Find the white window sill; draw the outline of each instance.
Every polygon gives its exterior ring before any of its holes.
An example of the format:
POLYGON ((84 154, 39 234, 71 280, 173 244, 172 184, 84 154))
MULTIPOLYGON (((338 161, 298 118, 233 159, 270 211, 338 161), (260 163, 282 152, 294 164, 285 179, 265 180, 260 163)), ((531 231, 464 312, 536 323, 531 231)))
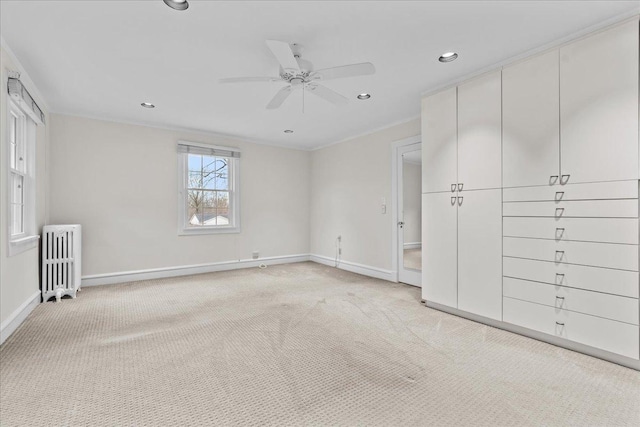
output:
POLYGON ((38 235, 31 235, 33 236, 28 236, 14 239, 9 241, 8 256, 14 256, 29 250, 37 247, 40 236, 38 235))
POLYGON ((194 227, 192 228, 185 228, 178 231, 179 236, 199 235, 216 234, 223 234, 240 233, 240 227, 194 227))

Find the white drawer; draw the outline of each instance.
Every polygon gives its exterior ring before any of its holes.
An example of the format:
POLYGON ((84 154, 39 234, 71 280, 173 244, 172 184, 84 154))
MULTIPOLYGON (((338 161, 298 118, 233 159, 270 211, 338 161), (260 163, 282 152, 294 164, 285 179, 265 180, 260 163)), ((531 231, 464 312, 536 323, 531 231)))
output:
POLYGON ((560 218, 528 217, 504 217, 503 222, 503 235, 511 237, 522 237, 561 240, 568 240, 615 243, 639 244, 639 221, 634 218, 560 218))
POLYGON ((508 217, 512 216, 519 217, 548 217, 552 218, 589 217, 596 218, 600 217, 613 218, 638 218, 638 199, 625 199, 623 200, 597 200, 563 201, 559 202, 551 201, 525 202, 507 202, 503 203, 503 216, 508 217))
POLYGON ((555 262, 559 264, 574 264, 638 271, 638 246, 604 243, 557 241, 536 239, 503 237, 503 255, 506 256, 555 262))
POLYGON ((578 184, 557 185, 513 188, 507 188, 503 189, 503 201, 507 202, 520 201, 542 201, 573 200, 614 199, 629 199, 638 198, 638 181, 618 181, 616 182, 584 183, 578 184))
POLYGON ((639 298, 639 281, 640 277, 638 272, 611 269, 567 264, 558 264, 551 262, 517 258, 503 257, 503 276, 530 280, 555 285, 560 285, 635 298, 639 298))
POLYGON ((503 320, 509 323, 563 338, 635 359, 639 358, 639 339, 640 332, 638 326, 543 305, 505 297, 503 301, 503 320))
POLYGON ((639 325, 639 300, 637 299, 602 293, 517 279, 503 278, 503 296, 514 298, 562 309, 596 316, 636 325, 639 325))

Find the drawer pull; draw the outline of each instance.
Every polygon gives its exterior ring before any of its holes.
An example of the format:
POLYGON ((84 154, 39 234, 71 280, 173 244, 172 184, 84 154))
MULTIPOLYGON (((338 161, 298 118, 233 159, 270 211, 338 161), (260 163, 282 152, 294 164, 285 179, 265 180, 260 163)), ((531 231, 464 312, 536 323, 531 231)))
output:
POLYGON ((561 239, 563 237, 565 229, 563 228, 556 228, 556 239, 561 239))
POLYGON ((561 296, 556 296, 556 299, 563 300, 566 298, 561 296))
POLYGON ((561 273, 556 273, 556 281, 555 279, 556 284, 562 284, 564 280, 565 274, 561 273))
POLYGON ((463 197, 461 196, 462 197, 458 197, 458 206, 461 206, 463 201, 463 197))
POLYGON ((570 176, 570 174, 565 174, 567 175, 561 175, 561 177, 560 181, 561 185, 564 185, 568 183, 570 176))
POLYGON ((565 252, 564 251, 560 251, 556 250, 555 253, 555 257, 556 261, 560 261, 563 260, 565 252))
POLYGON ((553 185, 553 184, 557 183, 559 176, 557 175, 551 175, 549 181, 549 183, 553 185))
POLYGON ((451 192, 455 192, 456 190, 456 184, 451 184, 451 192))
POLYGON ((457 188, 459 192, 463 190, 463 183, 458 183, 457 188))
POLYGON ((451 197, 451 205, 454 206, 455 206, 456 200, 457 199, 454 195, 454 197, 451 197))
POLYGON ((555 211, 555 217, 560 217, 562 216, 564 212, 564 208, 556 208, 555 211))
POLYGON ((559 191, 555 193, 555 200, 558 201, 562 200, 564 195, 564 193, 563 191, 559 191))
POLYGON ((556 321, 556 323, 555 321, 556 325, 564 327, 566 325, 562 322, 560 322, 556 321))

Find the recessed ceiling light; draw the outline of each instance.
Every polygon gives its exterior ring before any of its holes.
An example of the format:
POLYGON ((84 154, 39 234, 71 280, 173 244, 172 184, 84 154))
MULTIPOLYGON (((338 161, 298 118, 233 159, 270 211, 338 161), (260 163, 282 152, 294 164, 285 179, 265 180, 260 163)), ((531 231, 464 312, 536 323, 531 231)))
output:
POLYGON ((290 134, 294 132, 293 130, 287 129, 283 131, 285 132, 283 133, 287 133, 290 134))
POLYGON ((363 100, 369 99, 371 96, 370 94, 366 93, 362 93, 357 96, 358 99, 363 100))
POLYGON ((142 107, 152 109, 150 108, 155 108, 155 105, 151 103, 147 102, 145 102, 141 103, 141 105, 142 107))
POLYGON ((439 57, 439 61, 444 63, 449 62, 451 62, 458 58, 458 54, 454 52, 448 52, 443 54, 439 57))
POLYGON ((189 6, 187 0, 163 0, 165 4, 173 9, 178 10, 186 10, 189 6))

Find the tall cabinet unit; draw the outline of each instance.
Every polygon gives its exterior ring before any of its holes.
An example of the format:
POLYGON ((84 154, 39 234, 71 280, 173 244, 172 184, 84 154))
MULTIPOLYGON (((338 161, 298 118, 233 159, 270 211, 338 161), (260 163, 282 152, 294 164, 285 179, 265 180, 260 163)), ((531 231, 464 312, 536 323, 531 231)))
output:
POLYGON ((493 72, 459 86, 434 95, 423 100, 423 224, 423 298, 434 303, 471 312, 486 317, 499 320, 502 316, 501 273, 501 171, 501 83, 500 72, 493 72), (433 177, 434 171, 439 171, 437 177, 433 177), (448 177, 448 182, 441 178, 448 177))
POLYGON ((452 104, 456 108, 455 140, 449 136, 449 151, 440 146, 438 152, 448 152, 447 165, 435 163, 444 158, 424 150, 423 241, 424 253, 423 298, 429 306, 471 318, 629 366, 640 370, 640 227, 639 74, 640 30, 637 18, 519 62, 424 99, 423 107, 423 146, 432 145, 436 127, 446 125, 449 131, 439 130, 438 135, 454 135, 452 104), (436 193, 429 170, 447 169, 447 180, 453 180, 451 153, 455 152, 456 184, 439 181, 436 193), (440 120, 445 111, 437 106, 445 98, 449 121, 440 120))

